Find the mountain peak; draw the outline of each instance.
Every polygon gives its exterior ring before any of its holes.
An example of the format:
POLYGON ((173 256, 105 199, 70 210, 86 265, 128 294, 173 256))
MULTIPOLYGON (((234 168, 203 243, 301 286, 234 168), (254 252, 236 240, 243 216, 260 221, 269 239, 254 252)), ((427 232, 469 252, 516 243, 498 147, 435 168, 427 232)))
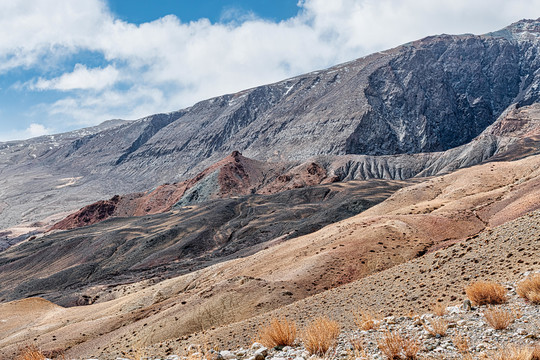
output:
POLYGON ((540 36, 540 18, 536 19, 523 19, 511 24, 508 26, 498 31, 488 33, 486 36, 503 37, 510 40, 517 40, 518 42, 525 41, 537 40, 540 36))
POLYGON ((535 20, 533 19, 523 19, 511 24, 505 28, 508 29, 514 32, 524 32, 539 33, 540 31, 540 18, 539 18, 535 20))
POLYGON ((237 160, 242 157, 243 157, 241 152, 236 150, 235 150, 229 155, 229 159, 230 158, 237 160))

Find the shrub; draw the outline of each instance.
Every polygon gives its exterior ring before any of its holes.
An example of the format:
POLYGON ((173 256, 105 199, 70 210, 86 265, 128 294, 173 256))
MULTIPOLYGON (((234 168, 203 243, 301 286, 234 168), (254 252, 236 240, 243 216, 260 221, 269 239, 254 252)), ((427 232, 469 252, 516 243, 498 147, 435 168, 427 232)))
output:
POLYGON ((420 345, 419 344, 415 339, 409 338, 404 338, 403 341, 403 351, 404 359, 409 360, 413 360, 417 359, 417 355, 420 349, 420 345))
POLYGON ((18 357, 15 359, 20 360, 45 360, 46 358, 42 351, 38 349, 35 345, 29 345, 20 349, 18 357))
POLYGON ((535 304, 540 304, 540 273, 536 273, 529 276, 525 279, 519 283, 516 290, 519 296, 524 298, 535 304))
POLYGON ((394 332, 390 332, 386 331, 382 337, 378 342, 378 346, 380 351, 390 360, 397 360, 401 359, 401 351, 403 342, 403 338, 398 333, 394 332))
POLYGON ((305 329, 302 339, 307 351, 311 354, 322 356, 327 352, 329 348, 333 346, 340 332, 340 327, 338 323, 325 317, 318 317, 305 329))
POLYGON ((377 327, 378 323, 375 317, 372 312, 366 311, 359 311, 357 312, 353 312, 354 320, 355 324, 362 330, 366 331, 369 330, 374 329, 377 327))
POLYGON ((498 308, 489 306, 484 312, 484 316, 486 321, 490 326, 496 330, 506 329, 509 325, 515 321, 515 317, 514 313, 498 308))
POLYGON ((429 326, 425 325, 424 324, 424 328, 430 335, 435 336, 439 335, 440 336, 445 336, 448 328, 448 323, 445 319, 441 318, 437 319, 431 320, 429 326))
POLYGON ((540 360, 540 344, 538 344, 534 346, 532 348, 531 360, 540 360))
POLYGON ((523 347, 512 346, 499 350, 490 357, 490 359, 497 360, 531 360, 532 358, 533 351, 531 348, 523 347))
POLYGON ((347 350, 347 358, 348 360, 357 359, 364 359, 368 356, 364 347, 364 345, 361 339, 357 337, 351 336, 350 336, 348 340, 352 348, 347 350))
POLYGON ((501 285, 497 283, 493 282, 484 282, 480 281, 471 284, 465 288, 467 296, 471 301, 477 305, 484 305, 491 304, 493 305, 505 303, 507 300, 506 293, 506 289, 501 285))
POLYGON ((467 354, 469 351, 470 346, 469 343, 469 338, 466 336, 461 336, 460 334, 456 334, 452 339, 452 342, 460 354, 467 354))
POLYGON ((378 346, 380 351, 390 360, 399 360, 404 359, 409 360, 413 360, 417 359, 417 355, 419 351, 419 345, 417 341, 413 339, 404 338, 396 332, 390 332, 386 331, 382 337, 378 342, 378 346))
POLYGON ((292 346, 296 338, 297 327, 295 321, 290 321, 284 318, 280 320, 273 318, 270 323, 270 325, 260 329, 259 334, 259 338, 261 343, 268 347, 283 346, 292 346))
POLYGON ((445 303, 435 303, 432 307, 431 309, 433 314, 439 316, 443 316, 446 314, 447 310, 447 304, 445 303))

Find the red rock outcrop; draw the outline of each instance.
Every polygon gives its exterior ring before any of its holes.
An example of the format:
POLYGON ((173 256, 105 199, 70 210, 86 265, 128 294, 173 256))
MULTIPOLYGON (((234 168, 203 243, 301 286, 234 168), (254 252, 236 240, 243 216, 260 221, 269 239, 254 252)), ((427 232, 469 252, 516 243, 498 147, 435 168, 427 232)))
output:
POLYGON ((264 194, 273 194, 283 191, 339 181, 335 176, 329 178, 326 169, 313 161, 298 165, 287 163, 272 163, 258 161, 244 157, 239 151, 233 151, 229 156, 209 167, 191 179, 179 183, 163 184, 148 192, 122 195, 116 195, 109 200, 103 200, 84 207, 52 226, 50 230, 66 230, 94 224, 112 217, 140 216, 161 213, 171 210, 181 200, 186 204, 214 199, 246 195, 255 193, 264 194))

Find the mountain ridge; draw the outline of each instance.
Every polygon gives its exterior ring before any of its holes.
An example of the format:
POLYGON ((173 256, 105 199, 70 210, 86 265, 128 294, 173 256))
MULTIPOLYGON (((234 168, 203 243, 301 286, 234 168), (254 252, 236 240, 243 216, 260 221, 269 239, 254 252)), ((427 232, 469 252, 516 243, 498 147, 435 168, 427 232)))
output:
MULTIPOLYGON (((437 170, 428 170, 435 158, 439 159, 436 169, 442 169, 453 160, 436 153, 462 146, 474 139, 510 107, 521 107, 538 102, 540 74, 532 71, 540 66, 536 53, 538 48, 538 21, 522 21, 503 29, 504 36, 484 35, 442 35, 426 38, 329 68, 266 85, 202 101, 186 109, 164 114, 157 114, 74 139, 0 143, 0 172, 3 177, 0 199, 0 230, 24 223, 28 226, 58 213, 72 212, 87 204, 119 194, 145 191, 157 185, 189 179, 234 151, 239 150, 247 157, 262 161, 278 162, 282 161, 303 162, 317 156, 358 157, 366 170, 346 173, 343 178, 376 177, 401 179, 422 174, 436 174, 437 170)), ((490 157, 494 143, 476 149, 463 166, 473 165, 490 157)))

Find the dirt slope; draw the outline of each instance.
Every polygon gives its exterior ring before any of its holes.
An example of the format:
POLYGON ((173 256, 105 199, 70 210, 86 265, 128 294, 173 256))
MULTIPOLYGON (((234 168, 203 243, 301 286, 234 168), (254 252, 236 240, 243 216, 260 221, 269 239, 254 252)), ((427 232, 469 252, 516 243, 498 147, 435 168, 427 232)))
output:
MULTIPOLYGON (((368 309, 378 313, 382 316, 395 316, 426 312, 437 302, 460 304, 465 298, 464 287, 475 280, 491 280, 500 282, 517 281, 523 278, 526 272, 536 271, 540 270, 540 211, 535 211, 517 219, 451 246, 354 282, 305 299, 267 314, 198 335, 190 339, 190 343, 214 342, 224 348, 249 344, 250 336, 256 336, 257 325, 268 323, 271 318, 285 316, 304 324, 319 315, 324 314, 338 320, 347 328, 354 328, 352 312, 361 309, 368 309), (244 336, 231 336, 235 334, 241 334, 244 336)), ((172 341, 165 344, 178 351, 188 342, 172 341)), ((158 351, 159 347, 154 347, 154 351, 158 351)))

